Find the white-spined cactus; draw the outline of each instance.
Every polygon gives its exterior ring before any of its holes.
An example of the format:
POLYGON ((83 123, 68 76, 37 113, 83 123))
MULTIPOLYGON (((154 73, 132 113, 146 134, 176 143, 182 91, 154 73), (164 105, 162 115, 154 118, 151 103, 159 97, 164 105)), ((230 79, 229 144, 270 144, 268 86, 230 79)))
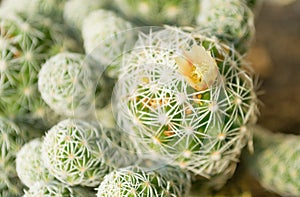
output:
POLYGON ((251 10, 248 6, 244 0, 201 0, 200 3, 201 10, 200 11, 197 20, 198 27, 197 31, 208 36, 215 36, 224 41, 229 45, 234 46, 238 51, 243 53, 247 51, 252 40, 254 36, 254 16, 251 10))
POLYGON ((114 61, 121 56, 125 50, 130 49, 134 42, 135 38, 132 30, 133 26, 127 21, 117 15, 111 11, 105 10, 97 10, 92 12, 84 19, 82 29, 82 33, 84 44, 85 51, 89 56, 93 58, 102 66, 102 70, 106 69, 108 75, 114 77, 118 76, 119 67, 119 63, 114 61))
POLYGON ((25 191, 25 193, 22 197, 91 197, 95 196, 95 194, 87 189, 79 188, 73 188, 69 186, 54 180, 48 183, 38 182, 32 185, 29 190, 25 191))
POLYGON ((25 185, 30 188, 33 185, 37 182, 42 182, 47 183, 55 178, 53 177, 55 176, 50 175, 48 171, 48 169, 46 169, 42 160, 42 156, 41 147, 42 143, 41 139, 37 138, 25 144, 17 154, 16 161, 16 169, 18 176, 24 185, 25 185))
POLYGON ((15 161, 17 153, 25 143, 28 137, 28 135, 20 130, 20 128, 12 122, 0 116, 0 149, 1 147, 0 156, 0 193, 3 196, 19 196, 22 192, 22 185, 17 175, 15 161))
POLYGON ((185 196, 189 192, 190 186, 190 179, 188 174, 184 173, 181 169, 169 166, 161 167, 160 169, 152 170, 136 166, 130 166, 126 168, 122 168, 108 174, 98 188, 97 197, 133 196, 142 197, 164 196, 165 197, 181 197, 185 196))
POLYGON ((234 171, 242 148, 249 142, 251 134, 246 130, 246 125, 255 121, 256 117, 256 98, 251 74, 242 69, 244 63, 241 56, 229 47, 220 43, 216 40, 200 35, 194 35, 176 28, 168 27, 162 30, 148 34, 141 33, 135 48, 125 57, 121 76, 115 90, 114 100, 115 100, 117 120, 120 127, 134 135, 140 153, 150 152, 171 160, 176 164, 190 171, 194 174, 206 177, 223 176, 228 178, 234 171))
POLYGON ((137 22, 141 22, 146 25, 160 25, 165 24, 186 25, 191 25, 194 21, 194 19, 198 11, 198 0, 170 0, 166 1, 154 0, 116 0, 115 5, 124 15, 130 19, 136 20, 137 22))
POLYGON ((127 138, 125 134, 114 130, 103 130, 100 125, 99 128, 89 123, 79 120, 68 119, 59 123, 49 130, 44 139, 42 147, 42 156, 46 166, 49 170, 51 174, 61 181, 70 185, 80 185, 93 187, 99 184, 105 175, 114 169, 131 164, 135 159, 134 155, 135 151, 132 147, 132 142, 127 138))
POLYGON ((85 60, 85 56, 81 54, 67 52, 63 52, 58 54, 46 61, 46 62, 42 67, 39 73, 38 86, 39 90, 44 101, 56 112, 60 114, 64 115, 68 117, 84 117, 90 114, 93 106, 92 102, 94 98, 96 85, 93 79, 92 71, 91 69, 85 60))
POLYGON ((254 142, 254 154, 250 155, 248 154, 245 158, 245 163, 248 168, 261 184, 265 188, 270 191, 274 192, 282 196, 300 196, 300 187, 299 183, 300 171, 300 147, 299 143, 300 137, 295 135, 289 134, 272 133, 272 132, 262 127, 258 126, 254 126, 250 128, 254 134, 253 144, 254 142))

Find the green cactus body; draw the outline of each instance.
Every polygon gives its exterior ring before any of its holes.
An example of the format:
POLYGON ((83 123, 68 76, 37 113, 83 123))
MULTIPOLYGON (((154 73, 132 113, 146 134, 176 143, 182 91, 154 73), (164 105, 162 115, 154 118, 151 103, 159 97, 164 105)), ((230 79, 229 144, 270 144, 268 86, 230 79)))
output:
POLYGON ((40 196, 47 197, 91 197, 95 196, 95 194, 86 189, 80 188, 73 188, 69 186, 54 180, 50 182, 45 184, 45 183, 38 182, 31 186, 32 187, 28 190, 24 192, 26 193, 22 196, 25 197, 42 197, 40 196))
POLYGON ((218 41, 201 35, 194 35, 176 28, 167 27, 162 30, 148 34, 141 34, 134 50, 125 57, 122 73, 114 95, 118 122, 119 126, 126 131, 131 130, 141 154, 148 152, 153 152, 159 155, 172 160, 183 168, 189 170, 194 174, 206 177, 228 174, 233 172, 241 150, 247 143, 250 135, 244 126, 256 120, 256 100, 251 75, 242 69, 243 63, 241 57, 227 46, 218 43, 218 41))
POLYGON ((254 35, 254 16, 251 10, 244 1, 238 0, 201 0, 201 10, 199 16, 198 14, 197 23, 199 27, 196 31, 209 36, 215 36, 224 41, 229 45, 233 45, 239 52, 244 53, 248 50, 250 44, 253 39, 254 35))
POLYGON ((244 159, 248 162, 245 162, 252 173, 257 179, 261 184, 264 187, 268 190, 279 194, 283 196, 300 196, 300 188, 299 184, 300 170, 300 154, 299 137, 294 135, 282 134, 276 134, 269 131, 268 130, 258 126, 254 126, 249 129, 253 130, 254 136, 254 154, 250 155, 244 159))
POLYGON ((90 57, 95 59, 102 67, 102 70, 106 70, 107 74, 112 77, 117 77, 119 70, 119 65, 116 59, 120 57, 123 53, 125 51, 133 45, 135 38, 131 30, 133 27, 131 24, 111 11, 103 10, 97 10, 92 12, 84 19, 82 29, 82 33, 84 44, 85 51, 90 57))
POLYGON ((23 19, 22 16, 3 16, 6 14, 1 12, 0 47, 0 114, 7 117, 17 120, 17 119, 36 120, 40 119, 47 121, 47 115, 50 110, 53 113, 42 100, 39 92, 38 91, 38 73, 45 60, 49 57, 51 53, 57 53, 61 40, 63 40, 62 36, 54 30, 49 30, 47 27, 48 22, 40 18, 40 21, 28 20, 23 19))
POLYGON ((19 196, 22 192, 23 186, 18 178, 15 166, 16 166, 15 161, 17 153, 25 143, 27 139, 27 134, 21 131, 17 125, 10 121, 4 118, 0 117, 0 145, 1 149, 0 154, 0 193, 3 196, 19 196))
POLYGON ((146 25, 159 25, 166 24, 187 25, 191 25, 194 21, 194 19, 198 11, 198 0, 188 0, 190 1, 182 0, 171 0, 167 1, 153 0, 115 0, 115 6, 128 18, 137 21, 138 23, 142 23, 146 25))
POLYGON ((185 173, 180 170, 180 169, 168 166, 162 167, 161 169, 151 170, 145 168, 134 166, 130 166, 128 167, 119 169, 105 176, 103 181, 98 188, 97 197, 120 197, 118 196, 135 197, 137 196, 142 197, 162 196, 167 197, 181 197, 185 196, 189 191, 190 187, 190 183, 189 176, 185 173))
POLYGON ((126 139, 126 136, 119 132, 111 130, 105 131, 101 128, 97 128, 91 124, 80 120, 73 120, 69 119, 61 122, 48 131, 44 139, 42 147, 42 156, 46 166, 51 174, 61 181, 70 185, 80 185, 93 187, 99 184, 105 175, 114 169, 125 165, 130 165, 135 159, 134 155, 135 151, 130 152, 131 145, 130 140, 126 139))
POLYGON ((30 188, 33 185, 37 182, 44 182, 46 183, 54 179, 54 177, 50 175, 48 171, 45 167, 41 156, 42 154, 41 149, 42 141, 38 138, 37 138, 25 144, 17 154, 16 161, 16 169, 18 176, 24 185, 25 185, 30 188))
POLYGON ((84 60, 84 55, 75 53, 64 52, 58 54, 46 61, 46 62, 42 67, 39 73, 38 87, 40 92, 43 99, 56 113, 64 115, 68 117, 84 117, 91 114, 92 102, 94 98, 94 94, 96 85, 93 81, 92 71, 88 65, 84 60))

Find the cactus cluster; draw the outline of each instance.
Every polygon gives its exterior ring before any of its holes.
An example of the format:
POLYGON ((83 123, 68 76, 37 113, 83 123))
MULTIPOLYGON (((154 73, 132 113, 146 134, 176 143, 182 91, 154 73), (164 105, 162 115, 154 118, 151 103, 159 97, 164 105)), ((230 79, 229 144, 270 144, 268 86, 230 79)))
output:
MULTIPOLYGON (((252 126, 257 120, 257 100, 253 73, 244 57, 254 36, 253 13, 249 5, 253 6, 257 1, 219 0, 172 0, 168 1, 146 0, 85 1, 81 0, 25 0, 20 3, 13 0, 4 0, 0 10, 0 115, 6 118, 0 118, 0 196, 21 196, 25 197, 56 196, 68 197, 83 196, 111 197, 120 196, 154 196, 185 197, 195 195, 189 191, 193 181, 199 181, 204 191, 208 186, 219 190, 234 173, 243 148, 252 142, 252 126), (40 125, 41 120, 47 120, 47 124, 41 124, 37 138, 31 141, 27 133, 16 126, 14 122, 23 125, 40 125), (149 159, 160 163, 150 167, 144 164, 149 159), (150 25, 167 24, 175 26, 143 27, 137 25, 150 25), (67 28, 76 34, 71 35, 67 28)), ((275 136, 265 143, 257 142, 256 155, 251 160, 254 169, 264 186, 283 195, 298 195, 297 176, 297 149, 289 150, 292 146, 297 147, 295 137, 284 137, 283 143, 275 136), (278 151, 278 158, 272 157, 270 149, 278 151), (281 175, 274 177, 272 173, 277 171, 281 175), (284 163, 288 159, 289 169, 284 163)), ((205 193, 197 191, 196 196, 205 193)), ((244 195, 250 194, 245 190, 244 195)))

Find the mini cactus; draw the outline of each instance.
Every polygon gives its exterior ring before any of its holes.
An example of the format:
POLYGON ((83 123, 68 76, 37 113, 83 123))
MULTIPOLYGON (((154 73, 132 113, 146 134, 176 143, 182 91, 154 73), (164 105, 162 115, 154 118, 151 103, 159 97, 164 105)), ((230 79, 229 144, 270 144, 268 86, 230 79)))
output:
POLYGON ((115 62, 118 57, 122 55, 124 51, 132 46, 135 40, 134 36, 131 30, 133 27, 131 24, 111 11, 103 10, 97 10, 92 12, 84 19, 82 29, 82 33, 84 44, 85 52, 91 57, 98 61, 102 67, 102 70, 106 69, 109 76, 114 77, 118 76, 119 67, 119 63, 115 62))
POLYGON ((17 153, 25 143, 28 137, 28 135, 20 130, 20 128, 14 123, 0 116, 0 145, 1 149, 0 154, 0 189, 2 196, 19 196, 22 192, 22 184, 18 178, 15 166, 16 166, 15 161, 17 153))
POLYGON ((104 130, 84 121, 68 119, 63 121, 62 121, 50 129, 46 135, 42 147, 42 156, 46 166, 49 170, 51 174, 61 181, 70 185, 80 185, 93 187, 99 184, 105 175, 114 169, 126 165, 130 165, 135 160, 134 155, 134 149, 131 153, 131 142, 123 133, 112 130, 104 130))
POLYGON ((187 1, 185 0, 171 0, 167 1, 151 0, 116 0, 115 5, 125 16, 138 22, 147 25, 160 25, 164 24, 189 25, 194 22, 194 19, 198 11, 198 0, 191 0, 187 1))
POLYGON ((25 185, 30 188, 33 185, 37 182, 42 182, 46 183, 49 182, 54 179, 54 177, 50 175, 48 171, 45 167, 41 156, 42 155, 41 148, 42 143, 41 139, 37 138, 25 144, 17 154, 16 161, 16 169, 18 176, 24 185, 25 185))
POLYGON ((268 190, 276 193, 283 196, 300 196, 300 188, 299 184, 300 170, 300 148, 299 143, 300 137, 290 134, 276 134, 266 129, 259 126, 254 126, 249 129, 253 130, 254 136, 254 154, 245 156, 245 163, 252 173, 257 179, 261 184, 262 186, 268 190))
POLYGON ((252 40, 254 36, 254 16, 251 10, 243 0, 201 0, 200 4, 201 10, 198 16, 197 21, 198 26, 197 30, 203 34, 210 36, 215 36, 224 41, 229 45, 233 45, 238 51, 243 53, 247 51, 252 40))
POLYGON ((174 161, 178 165, 194 174, 206 177, 223 176, 228 178, 234 170, 242 148, 250 141, 251 136, 245 126, 256 121, 256 98, 253 82, 249 73, 242 69, 244 65, 242 58, 228 46, 221 44, 216 40, 200 35, 194 35, 177 28, 167 27, 154 33, 150 29, 150 34, 141 33, 135 48, 125 57, 121 76, 116 87, 114 98, 116 108, 115 110, 119 126, 133 135, 140 154, 151 152, 174 161))
POLYGON ((46 62, 42 67, 39 73, 38 87, 40 92, 43 99, 56 113, 64 115, 68 117, 84 117, 91 114, 92 107, 92 102, 94 98, 94 94, 96 86, 93 82, 92 72, 88 64, 84 60, 84 55, 74 53, 64 52, 58 54, 46 61, 46 62))
POLYGON ((32 186, 29 190, 25 191, 25 193, 22 197, 42 197, 40 196, 47 197, 91 197, 95 196, 95 194, 87 189, 79 188, 73 188, 69 186, 54 180, 48 183, 38 182, 33 185, 32 186))
POLYGON ((188 175, 177 168, 169 166, 166 166, 156 170, 151 170, 144 168, 136 166, 131 166, 119 169, 105 176, 103 181, 98 188, 97 197, 104 197, 127 196, 134 196, 153 197, 151 196, 181 197, 185 196, 189 192, 190 186, 190 180, 188 175))

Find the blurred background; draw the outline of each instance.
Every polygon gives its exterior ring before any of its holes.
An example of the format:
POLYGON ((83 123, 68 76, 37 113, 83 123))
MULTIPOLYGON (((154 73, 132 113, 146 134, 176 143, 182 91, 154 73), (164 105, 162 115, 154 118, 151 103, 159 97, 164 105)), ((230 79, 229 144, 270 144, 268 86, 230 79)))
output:
MULTIPOLYGON (((293 1, 288 4, 284 4, 285 0, 278 1, 270 0, 264 3, 257 11, 256 16, 256 39, 248 55, 248 58, 255 70, 260 76, 261 85, 259 90, 261 103, 260 108, 261 114, 258 123, 274 132, 278 132, 300 134, 300 0, 293 1)), ((253 197, 277 197, 277 195, 266 192, 251 176, 244 173, 242 163, 238 168, 237 174, 233 177, 233 181, 243 175, 246 183, 250 183, 253 197)))

